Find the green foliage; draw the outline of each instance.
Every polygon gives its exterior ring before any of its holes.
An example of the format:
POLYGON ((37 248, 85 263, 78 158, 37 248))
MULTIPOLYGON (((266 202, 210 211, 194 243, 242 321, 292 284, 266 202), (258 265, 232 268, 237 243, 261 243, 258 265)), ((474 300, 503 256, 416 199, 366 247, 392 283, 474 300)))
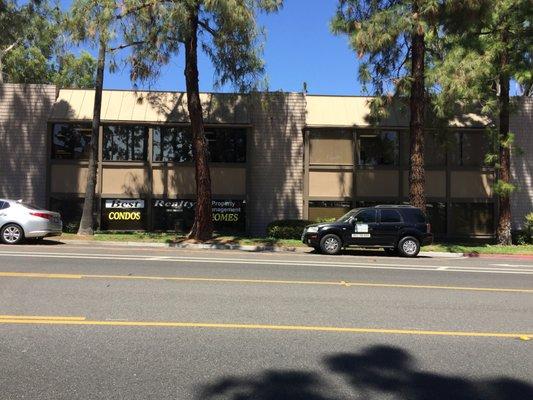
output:
POLYGON ((497 180, 493 186, 493 189, 495 193, 499 196, 507 197, 511 195, 511 193, 517 188, 514 184, 500 180, 497 180))
POLYGON ((36 2, 29 2, 19 5, 17 1, 12 0, 8 1, 2 0, 0 4, 0 25, 4 33, 0 36, 0 56, 2 75, 5 81, 16 83, 58 83, 63 86, 76 87, 92 87, 94 83, 94 74, 95 68, 94 61, 88 53, 82 53, 79 58, 68 50, 64 35, 64 16, 56 4, 52 4, 47 0, 36 2))
POLYGON ((317 218, 315 221, 315 222, 320 223, 327 223, 336 221, 336 218, 332 217, 325 217, 323 218, 317 218))
POLYGON ((267 227, 267 236, 278 239, 300 239, 302 234, 305 227, 313 223, 312 221, 304 220, 278 220, 270 223, 267 227))
POLYGON ((212 62, 215 70, 215 85, 220 86, 230 83, 242 91, 255 89, 261 86, 261 78, 264 73, 264 63, 262 59, 262 47, 263 31, 257 24, 257 13, 262 12, 275 12, 281 7, 282 0, 249 0, 245 1, 225 0, 188 0, 177 2, 154 0, 147 8, 145 0, 125 0, 125 10, 137 10, 124 16, 125 24, 128 28, 125 32, 126 43, 134 45, 130 59, 132 81, 149 81, 158 78, 161 67, 169 63, 172 57, 180 52, 189 28, 188 18, 197 5, 199 5, 199 45, 212 62))

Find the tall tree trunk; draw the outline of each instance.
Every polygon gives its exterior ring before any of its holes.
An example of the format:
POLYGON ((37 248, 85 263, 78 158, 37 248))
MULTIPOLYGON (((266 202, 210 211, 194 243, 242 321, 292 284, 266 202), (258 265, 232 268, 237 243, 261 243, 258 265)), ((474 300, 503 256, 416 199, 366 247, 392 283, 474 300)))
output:
MULTIPOLYGON (((410 204, 420 208, 424 211, 426 210, 425 187, 424 150, 424 126, 425 98, 425 79, 424 75, 425 63, 425 44, 424 33, 419 29, 415 28, 412 34, 411 53, 412 60, 410 102, 410 152, 409 185, 409 196, 410 204)), ((415 3, 415 13, 418 11, 415 3)))
POLYGON ((208 160, 208 149, 207 142, 204 131, 202 107, 199 94, 199 76, 197 62, 197 41, 198 19, 198 6, 196 6, 189 11, 188 25, 188 33, 185 44, 185 72, 188 109, 192 130, 192 148, 195 167, 196 191, 196 203, 194 223, 188 238, 200 240, 207 240, 211 238, 213 232, 212 209, 211 181, 208 160))
MULTIPOLYGON (((500 63, 500 71, 499 80, 500 92, 498 100, 499 102, 499 160, 500 165, 499 172, 499 180, 505 184, 510 184, 511 180, 510 163, 509 133, 510 123, 510 111, 509 106, 510 100, 509 96, 510 86, 510 80, 508 72, 508 63, 507 36, 505 32, 502 41, 505 48, 502 53, 500 63)), ((497 240, 499 244, 506 245, 512 244, 511 231, 511 216, 510 193, 506 190, 498 193, 499 209, 499 214, 497 232, 497 240)))
POLYGON ((91 142, 89 153, 89 160, 85 196, 82 215, 78 231, 78 235, 90 235, 94 234, 95 191, 97 176, 98 153, 99 143, 98 145, 103 84, 105 66, 106 42, 100 41, 98 57, 94 105, 92 125, 91 142))

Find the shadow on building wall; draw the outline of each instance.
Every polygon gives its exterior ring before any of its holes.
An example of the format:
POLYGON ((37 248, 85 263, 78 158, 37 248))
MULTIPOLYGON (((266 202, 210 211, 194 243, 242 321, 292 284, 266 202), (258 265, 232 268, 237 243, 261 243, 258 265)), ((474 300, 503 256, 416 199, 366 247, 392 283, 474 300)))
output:
POLYGON ((15 199, 21 198, 42 207, 46 206, 46 180, 48 156, 48 138, 47 121, 55 99, 56 86, 44 85, 0 84, 0 197, 15 199))
POLYGON ((405 349, 388 345, 375 345, 364 349, 358 353, 336 353, 323 358, 320 372, 305 370, 265 370, 252 376, 227 376, 201 386, 196 396, 196 400, 297 400, 334 400, 355 399, 436 400, 512 400, 533 398, 533 386, 528 382, 503 376, 475 379, 457 375, 446 375, 422 369, 417 364, 417 360, 405 349), (340 383, 333 386, 333 382, 340 383))

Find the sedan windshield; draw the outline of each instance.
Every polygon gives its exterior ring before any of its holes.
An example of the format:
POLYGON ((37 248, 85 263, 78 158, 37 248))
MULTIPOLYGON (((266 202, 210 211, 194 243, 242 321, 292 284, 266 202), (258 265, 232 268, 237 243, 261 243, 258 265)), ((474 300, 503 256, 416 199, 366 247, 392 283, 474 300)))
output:
POLYGON ((341 223, 345 223, 349 221, 359 210, 357 209, 355 209, 350 211, 338 219, 336 222, 341 223))

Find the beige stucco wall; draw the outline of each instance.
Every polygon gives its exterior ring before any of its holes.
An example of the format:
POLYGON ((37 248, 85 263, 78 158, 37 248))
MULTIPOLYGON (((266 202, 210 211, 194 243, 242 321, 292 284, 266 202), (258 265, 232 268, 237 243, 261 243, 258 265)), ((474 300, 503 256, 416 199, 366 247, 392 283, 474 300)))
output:
POLYGON ((87 171, 87 167, 78 165, 68 164, 52 164, 50 172, 50 193, 63 193, 84 194, 86 189, 87 171))
MULTIPOLYGON (((429 197, 444 198, 446 195, 446 172, 442 171, 426 170, 426 183, 425 187, 426 191, 426 196, 429 197)), ((409 192, 409 186, 408 179, 409 173, 406 171, 404 171, 403 176, 403 190, 404 196, 408 196, 409 192)))
POLYGON ((336 198, 351 197, 352 195, 353 181, 353 173, 350 171, 310 171, 309 176, 309 197, 327 197, 336 198))
MULTIPOLYGON (((178 166, 174 167, 156 166, 153 172, 153 194, 157 196, 175 196, 184 195, 189 196, 195 194, 194 168, 190 166, 178 166)), ((244 167, 211 167, 210 172, 211 172, 212 190, 213 196, 228 196, 232 195, 243 196, 246 194, 246 168, 244 167)))
POLYGON ((132 196, 141 195, 149 191, 148 171, 148 167, 120 167, 104 166, 103 170, 102 187, 102 196, 111 195, 123 195, 132 196))
POLYGON ((489 172, 469 171, 452 171, 450 179, 451 181, 450 194, 452 198, 490 198, 493 194, 492 188, 493 180, 493 174, 489 172))
POLYGON ((392 170, 360 170, 356 172, 356 190, 357 196, 396 197, 399 193, 399 172, 392 170))

